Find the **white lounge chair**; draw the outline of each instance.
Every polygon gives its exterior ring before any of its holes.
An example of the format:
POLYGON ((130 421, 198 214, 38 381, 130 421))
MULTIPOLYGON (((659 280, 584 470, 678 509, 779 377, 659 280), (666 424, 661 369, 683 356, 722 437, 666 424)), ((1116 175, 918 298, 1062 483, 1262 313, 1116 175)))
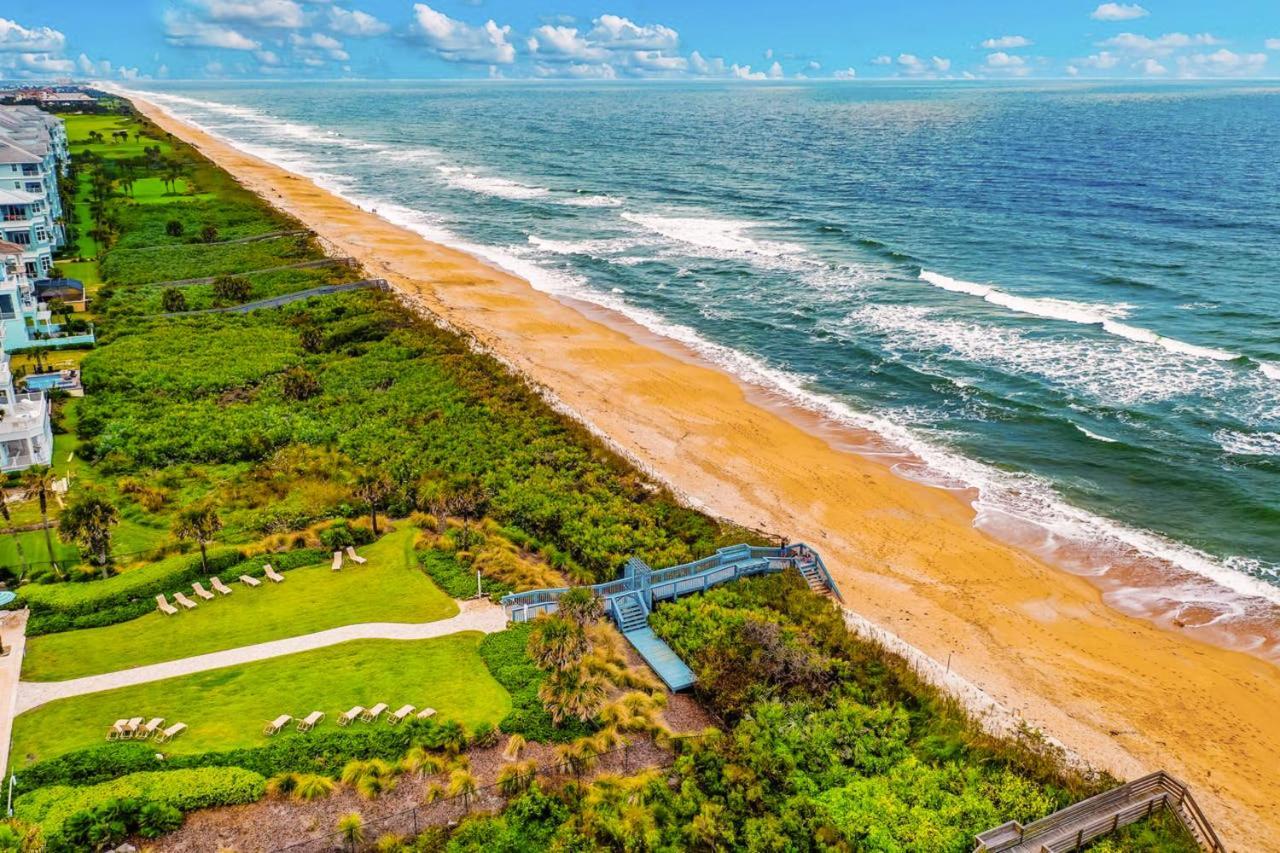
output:
POLYGON ((427 707, 420 711, 415 715, 417 719, 423 720, 428 719, 436 715, 436 709, 427 707))
POLYGON ((264 564, 264 573, 267 578, 276 583, 280 583, 284 581, 284 576, 274 570, 270 564, 264 564))
POLYGON ((367 562, 367 559, 357 554, 353 546, 347 546, 345 550, 347 557, 358 564, 363 564, 367 562))
POLYGON ((156 596, 157 605, 160 612, 166 615, 173 615, 178 613, 178 609, 169 603, 165 595, 163 593, 156 596))
POLYGON ((107 740, 117 740, 123 738, 127 729, 128 719, 119 719, 110 727, 106 736, 107 740))
POLYGON ((337 721, 338 725, 343 727, 347 726, 356 719, 365 711, 364 707, 357 705, 340 715, 337 721))
POLYGON ((286 714, 278 717, 267 724, 263 731, 264 735, 270 736, 278 733, 294 718, 290 715, 286 714))
POLYGON ((379 703, 367 709, 361 715, 361 720, 365 722, 372 722, 378 718, 389 706, 385 703, 379 703))
POLYGON ((306 732, 311 730, 319 722, 324 718, 325 714, 321 711, 313 711, 305 718, 298 721, 297 730, 301 732, 306 732))
POLYGON ((342 568, 343 558, 342 550, 335 550, 333 553, 333 560, 331 568, 332 571, 338 571, 342 568))
POLYGON ((143 717, 130 718, 126 723, 121 737, 126 739, 133 738, 142 725, 144 721, 143 717))
POLYGON ((232 589, 226 586, 219 577, 215 576, 209 579, 210 584, 214 590, 223 595, 229 595, 232 593, 232 589))
POLYGON ((197 603, 189 599, 181 592, 174 593, 174 600, 183 607, 187 609, 194 609, 198 606, 197 603))
POLYGON ((215 597, 214 594, 205 589, 200 582, 194 582, 192 585, 194 592, 202 599, 207 600, 211 600, 215 597))
POLYGON ((164 722, 164 718, 154 718, 138 728, 134 735, 135 739, 146 739, 157 733, 160 729, 164 722))
POLYGON ((186 730, 187 724, 179 722, 165 729, 161 732, 155 735, 154 741, 157 743, 165 743, 172 740, 176 736, 186 730))
POLYGON ((241 575, 239 580, 246 585, 251 587, 255 587, 259 586, 261 582, 257 579, 248 575, 241 575))
POLYGON ((388 716, 388 724, 393 726, 401 722, 415 710, 415 706, 407 704, 404 705, 388 716))

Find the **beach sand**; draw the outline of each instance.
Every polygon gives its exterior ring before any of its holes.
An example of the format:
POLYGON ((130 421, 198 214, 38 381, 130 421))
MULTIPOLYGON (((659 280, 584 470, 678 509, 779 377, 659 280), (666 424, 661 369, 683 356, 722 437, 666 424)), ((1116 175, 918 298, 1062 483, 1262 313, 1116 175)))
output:
POLYGON ((817 419, 779 412, 764 396, 625 323, 555 299, 461 251, 436 244, 341 199, 305 179, 236 149, 134 97, 134 103, 164 129, 190 142, 253 190, 313 228, 334 250, 354 257, 434 314, 519 370, 617 448, 712 514, 819 547, 843 592, 847 607, 962 675, 1025 720, 1122 779, 1162 767, 1189 783, 1231 849, 1280 850, 1280 671, 1261 659, 1206 644, 1107 607, 1097 587, 975 530, 973 511, 961 496, 899 478, 880 462, 848 452, 841 443, 858 439, 824 431, 817 419))

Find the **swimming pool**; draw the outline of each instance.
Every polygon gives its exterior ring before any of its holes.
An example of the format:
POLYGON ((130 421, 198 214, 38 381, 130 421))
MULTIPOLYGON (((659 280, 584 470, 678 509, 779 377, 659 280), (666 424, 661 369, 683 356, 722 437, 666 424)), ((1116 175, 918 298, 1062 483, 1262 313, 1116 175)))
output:
POLYGON ((28 390, 49 390, 55 388, 70 388, 75 387, 75 380, 64 380, 60 373, 48 373, 28 376, 24 380, 28 390))

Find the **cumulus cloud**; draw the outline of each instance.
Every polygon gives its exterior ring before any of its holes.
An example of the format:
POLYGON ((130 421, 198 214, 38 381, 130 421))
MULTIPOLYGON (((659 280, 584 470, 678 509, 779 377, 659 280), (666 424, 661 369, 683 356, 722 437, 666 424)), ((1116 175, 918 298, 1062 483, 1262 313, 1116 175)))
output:
POLYGON ((544 60, 553 61, 558 59, 598 61, 606 59, 611 53, 607 48, 593 44, 574 27, 543 25, 534 30, 526 43, 530 52, 539 53, 544 60))
POLYGON ((906 76, 932 76, 940 72, 945 72, 950 69, 951 61, 945 57, 934 56, 927 60, 908 53, 901 53, 895 61, 900 73, 906 76))
POLYGON ((415 3, 413 7, 413 22, 410 28, 412 37, 445 60, 457 62, 502 65, 512 64, 515 60, 515 48, 508 40, 511 26, 500 26, 491 19, 481 26, 473 26, 440 13, 424 3, 415 3))
POLYGON ((1144 17, 1150 14, 1147 9, 1137 4, 1128 4, 1110 2, 1099 5, 1091 14, 1091 18, 1102 21, 1125 21, 1144 17))
POLYGON ((195 17, 188 13, 170 9, 166 12, 163 20, 165 37, 170 44, 180 47, 205 47, 244 51, 258 50, 261 46, 259 42, 230 27, 214 24, 195 17))
POLYGON ((1157 60, 1153 58, 1148 57, 1133 65, 1134 68, 1149 76, 1156 76, 1166 74, 1168 69, 1157 60))
POLYGON ((1270 38, 1265 41, 1264 45, 1266 49, 1280 51, 1280 38, 1270 38))
POLYGON ((198 5, 201 17, 208 21, 233 24, 241 24, 256 27, 294 29, 302 27, 305 23, 305 16, 302 7, 294 0, 199 0, 198 5))
POLYGON ((48 27, 26 27, 13 20, 0 17, 0 52, 39 53, 59 53, 64 49, 66 41, 65 36, 62 32, 48 27))
POLYGON ((1029 73, 1030 69, 1023 56, 1009 54, 1003 51, 999 51, 990 54, 985 58, 983 68, 989 72, 1021 76, 1029 73))
POLYGON ((314 32, 307 35, 295 33, 290 34, 289 43, 297 57, 303 60, 305 64, 315 66, 318 60, 322 65, 324 59, 343 62, 349 60, 349 55, 345 50, 342 42, 326 34, 319 32, 314 32))
POLYGON ((330 9, 328 15, 328 22, 330 30, 355 38, 373 37, 386 33, 390 29, 389 25, 370 14, 356 9, 348 10, 335 6, 330 9))
POLYGON ((23 76, 31 76, 49 74, 70 74, 75 70, 76 66, 72 60, 43 53, 23 53, 18 55, 19 68, 26 72, 23 76))
POLYGON ((837 70, 832 74, 833 78, 843 80, 851 80, 856 78, 856 70, 851 67, 839 70, 837 70))
POLYGON ((1197 46, 1214 46, 1223 42, 1209 33, 1189 34, 1179 32, 1167 33, 1153 38, 1128 32, 1125 32, 1100 42, 1099 46, 1110 47, 1133 52, 1167 54, 1176 49, 1197 46))
POLYGON ((1108 70, 1117 66, 1120 61, 1120 57, 1108 51, 1103 50, 1096 54, 1091 55, 1082 60, 1081 65, 1098 70, 1108 70))
POLYGON ((737 79, 750 80, 762 80, 766 79, 765 73, 760 71, 753 71, 750 65, 739 65, 735 63, 730 68, 731 75, 737 79))
POLYGON ((1179 57, 1177 61, 1180 73, 1184 76, 1222 76, 1245 77, 1257 75, 1262 71, 1267 62, 1267 55, 1263 53, 1236 53, 1224 48, 1212 53, 1202 53, 1179 57))
POLYGON ((872 65, 890 65, 893 63, 893 59, 888 55, 879 55, 871 60, 872 65))
POLYGON ((670 50, 677 47, 679 39, 677 31, 661 24, 639 25, 624 17, 606 14, 592 21, 594 25, 587 38, 595 44, 611 48, 627 48, 649 50, 670 50))
POLYGON ((1033 44, 1032 40, 1020 35, 1007 35, 996 38, 990 38, 985 40, 981 43, 981 47, 985 49, 1007 49, 1027 47, 1033 44))

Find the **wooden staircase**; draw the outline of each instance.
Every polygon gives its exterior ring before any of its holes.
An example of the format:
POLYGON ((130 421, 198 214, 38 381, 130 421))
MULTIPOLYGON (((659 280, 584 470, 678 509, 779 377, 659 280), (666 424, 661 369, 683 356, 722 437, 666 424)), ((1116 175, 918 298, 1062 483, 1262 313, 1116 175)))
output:
POLYGON ((1158 809, 1167 808, 1177 817, 1203 850, 1213 853, 1227 853, 1225 848, 1188 789, 1183 783, 1163 771, 1158 771, 1068 807, 1025 826, 1013 820, 976 836, 975 853, 1061 853, 1080 850, 1090 842, 1122 827, 1150 817, 1158 809))
POLYGON ((806 563, 798 563, 797 568, 810 588, 817 594, 828 598, 832 597, 832 589, 819 571, 816 562, 811 561, 806 563))

